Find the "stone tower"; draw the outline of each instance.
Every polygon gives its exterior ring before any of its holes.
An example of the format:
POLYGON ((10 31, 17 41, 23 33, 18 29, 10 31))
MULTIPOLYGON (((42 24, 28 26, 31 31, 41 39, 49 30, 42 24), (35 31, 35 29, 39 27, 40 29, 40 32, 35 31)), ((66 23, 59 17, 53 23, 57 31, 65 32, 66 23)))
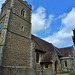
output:
POLYGON ((32 68, 33 66, 32 50, 32 46, 33 44, 31 38, 31 16, 32 6, 27 3, 26 1, 20 0, 6 0, 4 4, 3 4, 1 9, 0 24, 1 27, 0 32, 0 66, 8 68, 8 67, 12 67, 11 68, 13 67, 24 68, 32 68))

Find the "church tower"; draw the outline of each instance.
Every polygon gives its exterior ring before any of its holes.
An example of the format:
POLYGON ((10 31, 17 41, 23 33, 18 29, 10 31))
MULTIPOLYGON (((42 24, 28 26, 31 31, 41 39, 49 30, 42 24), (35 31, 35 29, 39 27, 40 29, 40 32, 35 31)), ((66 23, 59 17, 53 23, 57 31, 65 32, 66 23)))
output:
POLYGON ((1 26, 0 31, 0 65, 2 66, 15 67, 19 67, 32 68, 32 62, 33 62, 31 58, 32 58, 31 41, 31 16, 32 6, 25 1, 21 0, 6 0, 4 4, 3 4, 1 9, 0 24, 0 28, 1 26))

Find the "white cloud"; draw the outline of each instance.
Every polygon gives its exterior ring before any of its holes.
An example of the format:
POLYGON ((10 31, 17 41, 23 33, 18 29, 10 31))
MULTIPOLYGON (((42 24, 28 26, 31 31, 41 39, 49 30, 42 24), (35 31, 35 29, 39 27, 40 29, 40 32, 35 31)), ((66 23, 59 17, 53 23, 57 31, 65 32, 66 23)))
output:
POLYGON ((46 12, 45 8, 41 7, 37 8, 37 10, 33 13, 32 14, 32 33, 35 33, 40 31, 43 30, 47 29, 50 25, 52 21, 54 16, 53 15, 49 15, 49 16, 46 20, 46 12))
POLYGON ((65 17, 66 17, 67 13, 63 13, 65 14, 60 15, 56 18, 54 19, 56 20, 61 19, 65 17))
POLYGON ((49 36, 45 38, 44 39, 49 42, 53 43, 54 45, 59 47, 64 46, 68 46, 73 44, 72 41, 72 29, 74 29, 75 27, 75 8, 73 8, 66 16, 65 18, 61 19, 61 25, 65 26, 62 28, 61 29, 61 30, 56 33, 55 33, 51 36, 49 36))

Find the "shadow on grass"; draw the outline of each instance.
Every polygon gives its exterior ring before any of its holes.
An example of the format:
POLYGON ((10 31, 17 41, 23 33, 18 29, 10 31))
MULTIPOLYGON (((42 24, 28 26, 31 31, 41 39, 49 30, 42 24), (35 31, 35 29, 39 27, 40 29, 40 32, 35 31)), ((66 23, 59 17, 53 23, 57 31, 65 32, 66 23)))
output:
POLYGON ((74 73, 69 73, 69 75, 75 75, 75 71, 74 73))

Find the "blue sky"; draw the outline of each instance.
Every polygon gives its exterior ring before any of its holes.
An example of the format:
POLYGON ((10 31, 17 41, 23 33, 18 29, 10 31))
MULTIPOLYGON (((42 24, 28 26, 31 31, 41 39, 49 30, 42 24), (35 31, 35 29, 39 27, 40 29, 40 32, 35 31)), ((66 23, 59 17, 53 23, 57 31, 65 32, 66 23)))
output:
MULTIPOLYGON (((72 29, 74 29, 75 27, 75 20, 74 22, 75 18, 75 1, 73 0, 26 0, 28 3, 32 5, 32 34, 33 34, 49 42, 54 44, 55 46, 60 47, 70 46, 73 45, 72 38, 72 29)), ((0 0, 0 7, 1 9, 1 4, 6 0, 0 0)))

